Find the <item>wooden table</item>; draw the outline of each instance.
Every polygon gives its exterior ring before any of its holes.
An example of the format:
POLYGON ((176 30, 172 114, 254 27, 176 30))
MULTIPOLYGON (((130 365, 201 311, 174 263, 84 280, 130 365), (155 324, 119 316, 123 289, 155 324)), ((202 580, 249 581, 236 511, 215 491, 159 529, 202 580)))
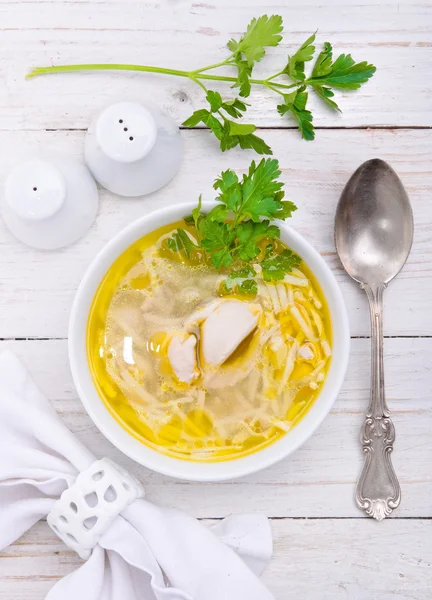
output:
MULTIPOLYGON (((149 498, 158 503, 176 507, 204 519, 217 519, 235 512, 261 512, 271 517, 274 536, 274 557, 264 576, 276 599, 341 600, 427 600, 432 596, 432 307, 432 4, 426 0, 389 0, 385 3, 374 0, 316 0, 263 2, 258 0, 153 0, 0 0, 0 174, 2 182, 14 164, 39 152, 65 152, 82 157, 84 133, 93 115, 104 105, 123 99, 152 98, 179 122, 203 104, 202 91, 187 80, 138 74, 78 74, 23 81, 29 66, 79 62, 133 62, 179 68, 195 68, 224 58, 224 42, 243 31, 250 19, 265 12, 284 15, 286 41, 268 54, 264 64, 272 73, 318 27, 320 42, 330 40, 337 52, 351 52, 357 60, 368 60, 378 67, 376 76, 359 92, 342 94, 343 115, 332 114, 320 107, 316 112, 317 137, 313 144, 302 141, 290 122, 277 116, 274 96, 256 88, 250 115, 280 161, 288 196, 300 206, 291 223, 319 250, 335 273, 348 305, 352 336, 351 358, 346 382, 334 408, 316 434, 289 459, 256 475, 228 483, 200 484, 175 481, 143 469, 122 456, 95 428, 77 397, 69 372, 66 340, 68 316, 75 290, 90 260, 109 239, 131 221, 157 207, 212 194, 211 185, 215 176, 224 168, 245 169, 254 155, 237 149, 222 155, 206 130, 184 131, 186 154, 181 172, 169 186, 148 198, 127 200, 100 189, 101 211, 90 233, 78 243, 62 251, 42 254, 23 246, 0 223, 0 349, 10 348, 21 357, 68 426, 99 456, 112 457, 143 480, 149 498), (352 497, 362 462, 358 436, 369 394, 369 324, 365 295, 344 275, 333 246, 333 219, 337 201, 345 181, 362 161, 377 156, 389 161, 402 178, 411 199, 415 216, 415 241, 408 264, 387 292, 385 310, 385 353, 388 400, 398 433, 393 462, 404 494, 400 508, 386 522, 376 523, 358 511, 352 497)), ((81 563, 50 531, 45 523, 40 523, 0 555, 0 600, 41 600, 56 581, 81 563)))

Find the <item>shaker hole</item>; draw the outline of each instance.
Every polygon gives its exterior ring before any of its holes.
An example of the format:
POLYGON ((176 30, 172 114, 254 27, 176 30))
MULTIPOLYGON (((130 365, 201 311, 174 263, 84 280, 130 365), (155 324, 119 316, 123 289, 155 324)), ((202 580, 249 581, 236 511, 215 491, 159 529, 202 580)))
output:
POLYGON ((134 138, 131 136, 129 138, 130 141, 133 141, 134 138))
POLYGON ((119 123, 122 124, 123 123, 123 119, 119 119, 119 123))
POLYGON ((124 130, 125 132, 129 130, 128 129, 127 127, 124 127, 124 130))
POLYGON ((33 187, 33 191, 37 191, 37 187, 33 187))

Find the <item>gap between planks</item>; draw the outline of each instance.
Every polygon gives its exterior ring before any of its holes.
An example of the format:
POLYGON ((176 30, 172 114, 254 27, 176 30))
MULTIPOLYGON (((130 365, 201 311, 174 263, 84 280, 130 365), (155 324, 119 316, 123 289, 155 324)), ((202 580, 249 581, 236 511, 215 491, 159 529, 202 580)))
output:
MULTIPOLYGON (((318 516, 307 517, 267 516, 267 518, 272 521, 331 521, 338 520, 353 521, 371 519, 371 517, 359 515, 355 517, 349 516, 343 516, 339 517, 329 516, 318 517, 318 516)), ((416 521, 432 520, 432 516, 400 516, 394 515, 385 519, 388 521, 396 520, 401 521, 403 520, 416 521)), ((208 520, 206 519, 222 520, 227 517, 206 517, 204 518, 198 518, 198 520, 208 520)))
MULTIPOLYGON (((359 130, 390 131, 395 130, 399 131, 422 130, 431 130, 432 126, 424 125, 407 125, 403 126, 391 125, 368 125, 346 126, 329 126, 317 125, 313 128, 317 131, 324 130, 336 131, 345 130, 359 130)), ((33 132, 85 132, 89 129, 76 127, 64 128, 59 127, 55 128, 6 128, 2 127, 0 131, 33 132)), ((261 126, 257 127, 257 131, 277 131, 281 130, 294 131, 298 131, 298 126, 261 126)), ((190 128, 180 125, 179 129, 183 131, 210 131, 208 127, 196 127, 190 128)))
MULTIPOLYGON (((310 516, 306 517, 302 516, 291 517, 287 516, 273 516, 265 515, 271 521, 337 521, 341 520, 348 521, 371 520, 371 517, 364 515, 354 516, 343 516, 339 517, 329 516, 310 516)), ((386 518, 385 521, 419 521, 432 520, 432 516, 401 516, 393 515, 386 518)), ((227 518, 227 515, 223 516, 216 516, 196 517, 196 521, 221 521, 227 518)), ((46 518, 42 518, 39 522, 46 523, 46 518)), ((19 545, 18 539, 13 545, 19 545)))

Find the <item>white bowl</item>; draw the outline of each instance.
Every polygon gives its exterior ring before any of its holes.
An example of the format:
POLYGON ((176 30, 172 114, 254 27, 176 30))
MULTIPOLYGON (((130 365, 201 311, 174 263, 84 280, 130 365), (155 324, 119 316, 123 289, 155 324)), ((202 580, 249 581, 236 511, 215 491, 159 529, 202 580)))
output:
MULTIPOLYGON (((246 475, 269 466, 286 457, 297 449, 310 437, 330 411, 343 383, 348 362, 350 339, 347 314, 341 292, 331 271, 322 258, 301 235, 282 222, 277 223, 281 230, 281 240, 301 256, 314 274, 327 300, 332 322, 333 354, 329 371, 321 392, 311 408, 296 426, 284 436, 263 449, 246 456, 220 462, 194 462, 170 457, 151 448, 133 437, 111 415, 95 388, 87 360, 86 337, 87 322, 91 305, 98 286, 115 259, 139 238, 163 226, 180 220, 195 207, 197 203, 187 203, 164 208, 140 218, 121 231, 103 248, 90 265, 77 291, 72 309, 69 326, 69 351, 72 374, 79 395, 88 413, 101 432, 122 452, 139 463, 153 470, 179 479, 201 481, 219 481, 246 475)), ((205 203, 204 210, 211 209, 214 203, 205 203)))

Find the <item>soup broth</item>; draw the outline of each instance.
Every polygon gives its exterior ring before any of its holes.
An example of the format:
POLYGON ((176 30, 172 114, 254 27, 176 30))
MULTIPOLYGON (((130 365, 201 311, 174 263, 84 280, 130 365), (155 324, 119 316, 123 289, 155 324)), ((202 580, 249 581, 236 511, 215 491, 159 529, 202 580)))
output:
POLYGON ((228 291, 224 283, 226 273, 201 262, 199 255, 189 260, 171 254, 163 243, 180 224, 174 223, 149 234, 130 246, 110 268, 100 285, 93 302, 88 322, 87 347, 91 373, 101 398, 117 421, 140 441, 166 454, 187 460, 212 461, 238 458, 267 446, 291 430, 311 406, 322 388, 331 359, 331 326, 328 308, 320 289, 308 267, 303 263, 278 283, 259 281, 257 295, 238 294, 235 286, 228 291), (235 328, 245 325, 237 338, 233 337, 235 328))

